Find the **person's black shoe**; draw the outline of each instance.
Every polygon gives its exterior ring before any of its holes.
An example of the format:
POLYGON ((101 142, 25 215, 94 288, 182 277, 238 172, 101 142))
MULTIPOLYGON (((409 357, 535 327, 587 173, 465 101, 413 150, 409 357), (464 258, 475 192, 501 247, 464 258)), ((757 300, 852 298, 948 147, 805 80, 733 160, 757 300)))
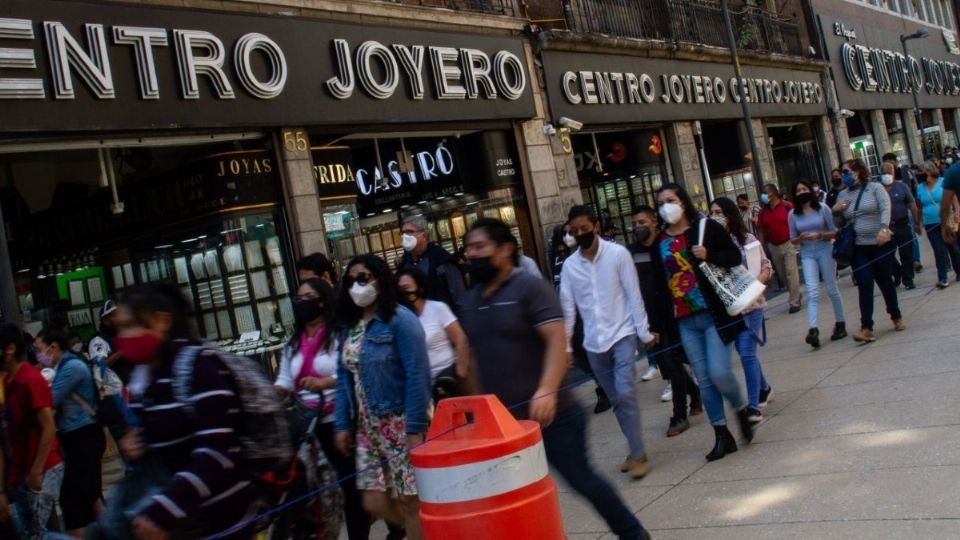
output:
POLYGON ((596 388, 597 402, 594 409, 594 413, 597 414, 603 413, 611 408, 611 404, 608 397, 603 388, 598 385, 596 388))
POLYGON ((801 305, 797 304, 798 305, 791 305, 789 308, 789 313, 792 314, 799 312, 801 309, 801 305))
POLYGON ((667 437, 673 437, 677 436, 681 434, 689 428, 689 422, 687 418, 683 418, 671 417, 669 427, 666 433, 667 437))
POLYGON ((760 389, 758 403, 761 408, 767 406, 769 402, 770 397, 772 394, 772 386, 769 386, 765 389, 760 389))
POLYGON ((746 407, 736 412, 737 418, 741 433, 745 441, 749 444, 753 440, 754 436, 753 423, 750 419, 750 414, 749 407, 746 407))
POLYGON ((816 349, 820 348, 819 332, 818 328, 810 328, 807 336, 805 342, 811 346, 816 349))
POLYGON ((915 262, 914 265, 914 271, 917 273, 919 273, 923 271, 923 265, 919 262, 915 262))
POLYGON ((639 540, 652 540, 652 536, 650 534, 646 529, 642 529, 641 532, 641 536, 640 534, 639 540))
POLYGON ((904 281, 904 286, 906 290, 914 290, 916 287, 915 283, 912 281, 904 281))
POLYGON ((714 426, 715 436, 715 445, 711 451, 705 456, 707 461, 715 461, 721 459, 726 455, 739 451, 735 439, 725 425, 721 426, 714 426))
POLYGON ((848 335, 845 329, 845 322, 836 322, 831 338, 830 336, 831 341, 836 341, 844 338, 848 335))

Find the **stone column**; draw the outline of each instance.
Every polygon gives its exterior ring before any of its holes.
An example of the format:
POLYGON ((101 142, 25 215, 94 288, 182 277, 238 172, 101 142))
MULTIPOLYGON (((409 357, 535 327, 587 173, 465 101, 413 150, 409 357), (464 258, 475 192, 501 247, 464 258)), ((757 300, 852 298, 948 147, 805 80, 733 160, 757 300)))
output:
POLYGON ((315 173, 311 156, 309 139, 304 128, 284 128, 277 137, 281 159, 281 172, 285 187, 286 203, 289 211, 291 231, 297 255, 301 256, 317 252, 328 253, 315 173))
POLYGON ((891 150, 891 147, 884 116, 883 110, 871 110, 869 113, 869 118, 874 139, 874 143, 876 148, 878 159, 891 150))
MULTIPOLYGON (((819 129, 821 136, 821 146, 823 150, 822 155, 824 170, 827 171, 828 177, 830 171, 838 166, 841 160, 846 159, 846 155, 838 154, 838 141, 831 124, 830 120, 826 115, 818 118, 815 124, 819 129)), ((840 141, 840 150, 843 151, 843 143, 840 141)), ((829 182, 829 178, 825 178, 820 180, 829 182)))
MULTIPOLYGON (((941 146, 945 146, 949 144, 946 138, 946 133, 944 121, 943 110, 941 109, 934 109, 932 113, 935 120, 939 129, 941 144, 941 146)), ((939 154, 940 150, 936 149, 929 150, 935 154, 939 154)))
POLYGON ((903 111, 905 123, 905 131, 910 154, 910 161, 915 164, 919 164, 923 162, 923 154, 922 147, 915 115, 913 109, 903 111))
POLYGON ((960 108, 955 108, 950 110, 949 110, 948 114, 951 114, 953 119, 954 131, 955 140, 953 142, 955 147, 960 146, 960 108))
POLYGON ((709 195, 706 188, 695 139, 693 122, 675 122, 665 126, 666 142, 670 160, 670 166, 676 183, 684 187, 698 206, 705 205, 709 195))
POLYGON ((754 135, 759 156, 754 156, 754 159, 759 160, 761 171, 763 175, 763 182, 779 185, 773 158, 773 153, 769 143, 769 137, 762 119, 752 118, 752 123, 754 135))

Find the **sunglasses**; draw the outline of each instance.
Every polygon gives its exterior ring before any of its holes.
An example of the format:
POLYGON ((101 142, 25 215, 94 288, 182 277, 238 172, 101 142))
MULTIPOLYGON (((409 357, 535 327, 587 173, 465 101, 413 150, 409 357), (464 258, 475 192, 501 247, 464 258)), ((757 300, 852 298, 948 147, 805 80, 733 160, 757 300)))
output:
POLYGON ((345 276, 345 285, 350 286, 354 283, 358 283, 362 285, 365 285, 375 280, 374 279, 373 275, 367 272, 360 272, 355 276, 350 276, 349 274, 345 276))

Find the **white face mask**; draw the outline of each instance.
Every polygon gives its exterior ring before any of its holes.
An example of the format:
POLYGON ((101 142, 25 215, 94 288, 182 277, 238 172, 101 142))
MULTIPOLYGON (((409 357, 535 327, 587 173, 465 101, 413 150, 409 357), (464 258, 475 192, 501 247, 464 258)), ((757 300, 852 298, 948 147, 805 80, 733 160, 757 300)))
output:
POLYGON ((727 227, 728 221, 725 215, 711 215, 710 217, 716 222, 723 226, 725 228, 727 227))
POLYGON ((377 298, 378 292, 376 288, 372 283, 368 283, 365 285, 355 282, 349 291, 352 300, 358 307, 365 308, 369 306, 375 302, 377 298))
POLYGON ((948 157, 944 160, 948 165, 953 163, 954 159, 952 157, 948 157))
POLYGON ((577 247, 577 242, 575 238, 568 231, 563 237, 563 241, 564 245, 570 249, 577 247))
POLYGON ((76 343, 71 346, 71 350, 75 353, 81 353, 83 349, 83 345, 82 342, 77 342, 79 343, 76 343))
POLYGON ((881 183, 886 186, 893 184, 894 180, 894 176, 890 174, 882 174, 880 178, 881 178, 881 183))
POLYGON ((679 222, 683 215, 683 208, 679 205, 675 203, 665 203, 660 207, 659 212, 661 218, 669 224, 675 224, 679 222))
POLYGON ((416 248, 418 241, 416 237, 412 235, 406 234, 401 235, 401 242, 402 246, 405 251, 409 252, 416 248))

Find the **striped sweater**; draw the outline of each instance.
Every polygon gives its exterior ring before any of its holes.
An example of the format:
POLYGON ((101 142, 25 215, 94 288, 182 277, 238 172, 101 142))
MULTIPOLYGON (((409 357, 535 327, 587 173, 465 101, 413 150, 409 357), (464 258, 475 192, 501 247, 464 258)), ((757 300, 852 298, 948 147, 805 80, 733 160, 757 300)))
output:
POLYGON ((891 203, 889 195, 879 182, 869 181, 856 189, 845 189, 838 195, 837 202, 849 201, 849 206, 841 213, 845 223, 853 222, 856 235, 856 245, 875 246, 880 230, 887 227, 891 220, 891 203), (857 199, 860 194, 860 189, 865 189, 859 205, 857 207, 857 199))
MULTIPOLYGON (((171 369, 177 352, 189 343, 180 341, 171 347, 162 367, 152 369, 142 395, 134 397, 131 408, 139 419, 147 451, 155 453, 173 475, 161 494, 155 495, 153 502, 143 513, 166 531, 185 518, 199 519, 208 534, 212 534, 228 529, 253 515, 256 511, 254 488, 240 461, 240 444, 233 430, 238 426, 240 405, 228 372, 215 351, 205 350, 196 358, 191 400, 192 413, 174 398, 171 369)), ((248 527, 234 537, 251 537, 248 527)))

